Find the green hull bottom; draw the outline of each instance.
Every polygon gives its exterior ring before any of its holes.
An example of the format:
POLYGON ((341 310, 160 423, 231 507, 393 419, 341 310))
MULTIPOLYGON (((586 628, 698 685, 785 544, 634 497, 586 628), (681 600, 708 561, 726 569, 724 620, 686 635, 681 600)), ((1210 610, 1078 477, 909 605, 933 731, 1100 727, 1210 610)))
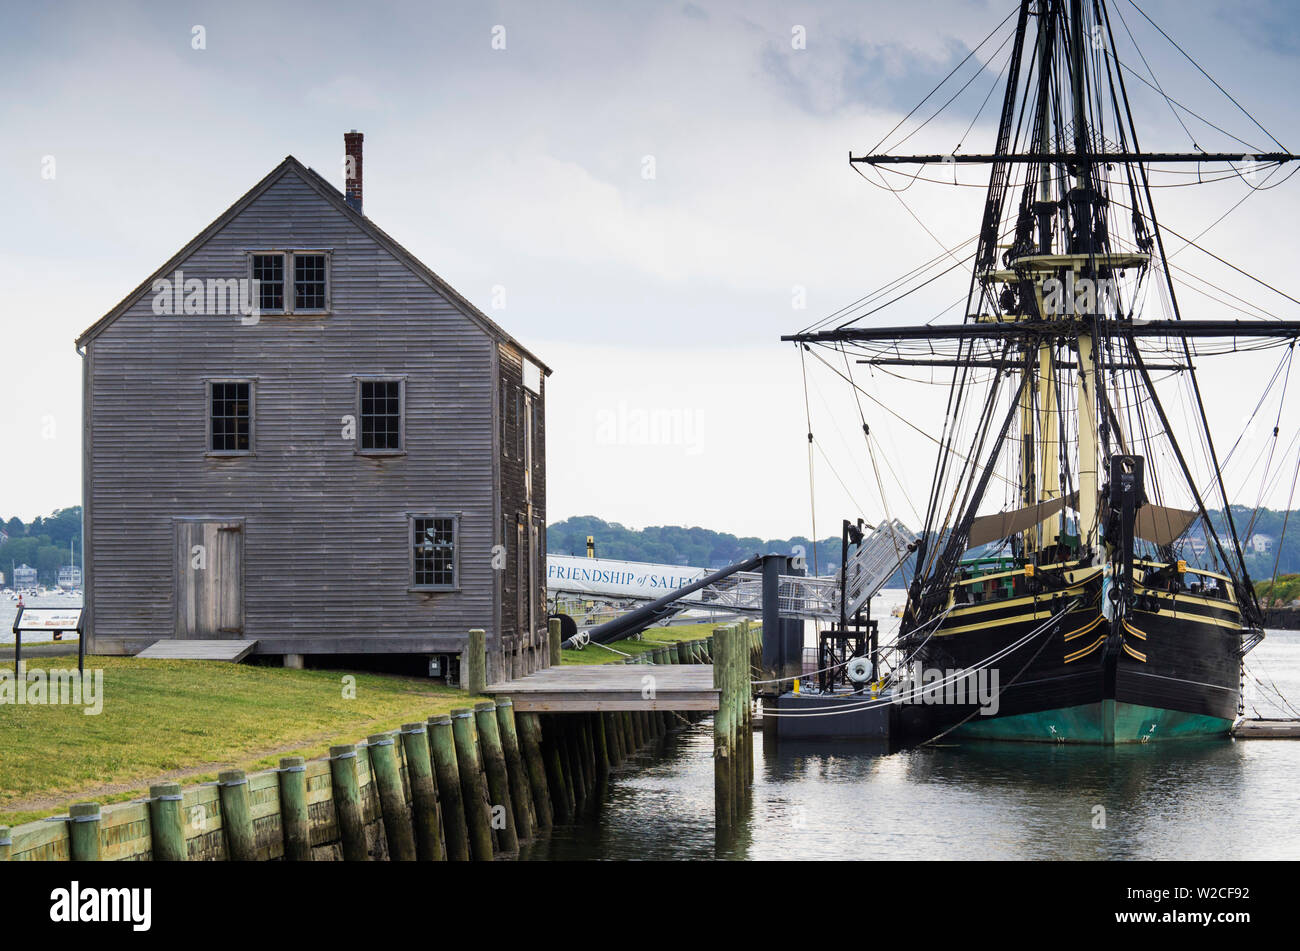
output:
POLYGON ((1228 735, 1234 721, 1221 718, 1108 700, 1029 714, 989 718, 976 717, 956 730, 952 735, 969 738, 1006 741, 1051 742, 1099 745, 1113 745, 1228 735))

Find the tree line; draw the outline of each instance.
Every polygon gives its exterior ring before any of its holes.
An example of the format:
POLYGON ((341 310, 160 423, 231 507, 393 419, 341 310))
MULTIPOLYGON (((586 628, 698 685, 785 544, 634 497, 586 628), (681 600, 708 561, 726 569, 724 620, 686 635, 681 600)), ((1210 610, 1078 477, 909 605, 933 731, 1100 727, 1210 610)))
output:
POLYGON ((37 517, 29 524, 14 516, 0 525, 0 530, 9 537, 0 543, 0 571, 4 576, 6 586, 13 586, 13 568, 24 564, 37 570, 39 583, 51 587, 56 584, 59 568, 69 564, 69 548, 71 544, 75 564, 82 568, 81 506, 75 506, 56 510, 48 517, 37 517))

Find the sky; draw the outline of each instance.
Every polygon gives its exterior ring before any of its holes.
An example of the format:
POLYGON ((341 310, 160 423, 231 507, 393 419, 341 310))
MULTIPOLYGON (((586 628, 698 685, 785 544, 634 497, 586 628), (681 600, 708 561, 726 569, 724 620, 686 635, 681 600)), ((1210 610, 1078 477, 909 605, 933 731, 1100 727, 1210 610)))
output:
MULTIPOLYGON (((76 3, 9 5, 0 39, 0 343, 0 517, 32 518, 80 500, 80 361, 72 341, 289 153, 341 185, 342 133, 365 132, 365 213, 548 363, 548 520, 590 514, 636 527, 678 523, 766 537, 835 533, 841 517, 895 515, 915 523, 943 411, 933 398, 881 376, 863 382, 884 404, 868 403, 869 421, 890 457, 871 466, 852 396, 823 366, 803 370, 797 350, 779 341, 971 235, 979 225, 980 189, 917 185, 902 201, 856 174, 845 158, 869 150, 1016 5, 1011 2, 532 3, 76 3), (809 421, 817 436, 809 479, 809 421), (883 491, 874 469, 891 471, 883 491)), ((1300 42, 1300 11, 1285 2, 1233 4, 1147 0, 1139 5, 1284 144, 1300 141, 1293 101, 1300 42)), ((1251 197, 1205 237, 1204 245, 1300 298, 1290 237, 1300 207, 1300 180, 1251 197)), ((1252 142, 1265 137, 1125 1, 1115 2, 1163 89, 1225 129, 1252 142)), ((978 75, 963 98, 905 143, 916 152, 990 151, 1001 90, 993 67, 978 75)), ((1274 363, 1251 359, 1203 377, 1216 439, 1234 440, 1274 363)), ((1161 222, 1192 237, 1250 191, 1237 181, 1158 192, 1161 222)), ((1237 147, 1211 128, 1179 125, 1169 107, 1136 83, 1131 91, 1147 150, 1237 147)), ((1283 317, 1300 318, 1300 307, 1219 267, 1215 280, 1283 317)), ((924 321, 963 292, 966 274, 891 315, 892 324, 924 321)), ((1240 491, 1253 497, 1244 463, 1240 491)))

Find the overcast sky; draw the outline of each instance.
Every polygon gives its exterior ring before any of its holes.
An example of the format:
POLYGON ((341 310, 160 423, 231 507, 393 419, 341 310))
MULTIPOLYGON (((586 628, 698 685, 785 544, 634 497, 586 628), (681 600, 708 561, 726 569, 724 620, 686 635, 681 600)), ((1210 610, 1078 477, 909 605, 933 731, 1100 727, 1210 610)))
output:
MULTIPOLYGON (((526 3, 95 3, 8 5, 0 35, 0 322, 0 447, 0 516, 29 518, 80 501, 80 362, 72 341, 289 153, 341 185, 342 132, 365 132, 365 213, 549 363, 549 520, 587 513, 632 525, 695 524, 741 534, 783 536, 812 530, 804 397, 797 351, 777 338, 821 318, 976 231, 982 197, 978 189, 917 186, 906 199, 935 235, 926 234, 899 201, 854 173, 845 157, 869 148, 1011 10, 1015 2, 526 3)), ((1300 17, 1288 3, 1145 2, 1140 5, 1288 147, 1300 140, 1294 106, 1300 17)), ((912 515, 900 491, 882 502, 863 449, 853 400, 828 372, 810 371, 818 534, 834 533, 842 515, 912 515)), ((1300 178, 1250 199, 1203 240, 1206 246, 1300 297, 1293 256, 1300 178)), ((1165 91, 1249 142, 1266 139, 1123 0, 1117 4, 1165 91)), ((981 74, 954 108, 908 141, 915 151, 990 150, 1000 91, 966 133, 997 69, 981 74)), ((1162 222, 1194 236, 1248 192, 1242 181, 1157 192, 1162 222)), ((1239 365, 1206 378, 1214 423, 1229 444, 1256 402, 1267 361, 1239 365)), ((1132 89, 1146 149, 1237 148, 1204 125, 1182 130, 1167 107, 1140 86, 1132 89)), ((870 415, 902 483, 927 485, 933 447, 878 407, 870 415)), ((942 421, 885 378, 870 383, 893 410, 935 433, 942 421)), ((1290 319, 1300 308, 1219 268, 1214 279, 1290 319)), ((970 279, 956 274, 932 298, 950 304, 970 279)), ((891 324, 930 319, 934 311, 895 311, 891 324)))

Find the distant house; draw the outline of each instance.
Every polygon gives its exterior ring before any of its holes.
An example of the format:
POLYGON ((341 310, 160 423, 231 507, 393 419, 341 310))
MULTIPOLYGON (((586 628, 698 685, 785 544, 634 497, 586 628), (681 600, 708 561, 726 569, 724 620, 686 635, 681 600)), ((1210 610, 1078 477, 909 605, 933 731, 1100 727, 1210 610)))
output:
POLYGON ((1271 552, 1273 546, 1274 538, 1270 535, 1256 533, 1251 535, 1248 541, 1248 547, 1256 554, 1267 554, 1271 552))
POLYGON ((15 589, 26 589, 36 587, 38 582, 38 573, 36 569, 24 564, 16 566, 13 570, 13 583, 15 589))
POLYGON ((254 654, 283 656, 289 664, 320 654, 457 656, 473 627, 487 631, 491 675, 532 669, 545 650, 545 364, 362 214, 362 135, 349 133, 344 146, 355 171, 343 193, 290 155, 76 341, 84 359, 84 551, 87 645, 94 653, 131 654, 162 638, 255 640, 254 654), (240 282, 238 308, 231 309, 232 282, 240 282))

